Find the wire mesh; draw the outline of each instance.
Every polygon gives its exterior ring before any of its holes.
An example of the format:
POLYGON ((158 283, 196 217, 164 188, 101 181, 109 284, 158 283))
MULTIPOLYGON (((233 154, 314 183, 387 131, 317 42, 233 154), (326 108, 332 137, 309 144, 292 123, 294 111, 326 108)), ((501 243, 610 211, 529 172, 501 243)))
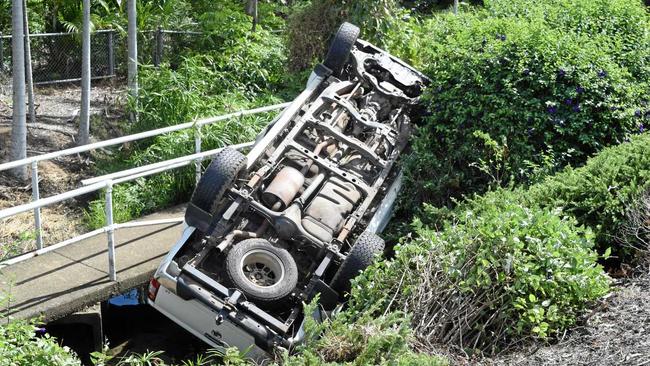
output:
MULTIPOLYGON (((74 81, 79 80, 81 75, 81 37, 79 33, 46 33, 30 35, 30 41, 32 58, 33 78, 35 84, 47 84, 74 81)), ((138 31, 138 60, 139 64, 157 65, 167 62, 173 69, 180 63, 183 57, 196 48, 200 40, 200 33, 196 32, 165 30, 160 29, 151 31, 138 31)), ((128 63, 126 35, 113 30, 101 30, 91 33, 91 78, 126 77, 128 63)), ((11 80, 11 35, 0 36, 0 86, 4 88, 11 80)))

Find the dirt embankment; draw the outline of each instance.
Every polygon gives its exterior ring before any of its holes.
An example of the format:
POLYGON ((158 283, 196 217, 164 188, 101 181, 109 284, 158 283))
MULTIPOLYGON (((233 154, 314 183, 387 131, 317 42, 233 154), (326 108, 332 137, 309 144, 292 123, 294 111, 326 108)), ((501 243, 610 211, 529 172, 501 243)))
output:
MULTIPOLYGON (((78 85, 71 84, 67 86, 39 88, 35 89, 36 122, 32 123, 28 120, 27 152, 28 156, 38 155, 75 146, 79 120, 80 97, 81 93, 78 85)), ((124 88, 106 84, 93 85, 91 92, 91 132, 94 140, 101 140, 121 135, 119 123, 124 117, 125 94, 124 88)), ((48 197, 80 186, 80 180, 93 175, 92 160, 86 155, 74 155, 38 163, 40 181, 40 197, 48 197)), ((56 243, 81 233, 85 230, 82 224, 83 214, 82 210, 90 196, 86 196, 53 205, 42 209, 43 225, 43 237, 46 245, 56 243)), ((34 248, 35 231, 32 212, 5 219, 0 226, 0 259, 10 253, 19 253, 34 248)), ((0 172, 0 209, 10 207, 29 202, 32 196, 31 183, 18 181, 6 172, 0 172)), ((4 162, 9 160, 11 141, 12 96, 8 93, 0 93, 0 161, 4 162)))
POLYGON ((644 265, 635 276, 618 280, 612 287, 612 293, 601 300, 594 310, 586 314, 581 324, 567 333, 553 344, 543 345, 530 345, 520 349, 483 362, 486 365, 598 365, 606 366, 615 365, 626 365, 637 366, 650 365, 650 266, 644 265))

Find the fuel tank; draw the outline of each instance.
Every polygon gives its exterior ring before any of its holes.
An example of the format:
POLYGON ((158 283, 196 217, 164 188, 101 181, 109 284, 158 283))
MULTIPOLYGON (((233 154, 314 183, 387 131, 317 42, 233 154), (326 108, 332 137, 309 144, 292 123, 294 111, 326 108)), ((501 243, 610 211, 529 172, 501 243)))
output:
POLYGON ((344 220, 354 208, 355 204, 360 200, 361 195, 355 186, 336 177, 331 177, 328 181, 324 183, 321 189, 317 195, 308 206, 301 222, 305 230, 317 238, 325 242, 330 242, 334 234, 339 231, 344 220))

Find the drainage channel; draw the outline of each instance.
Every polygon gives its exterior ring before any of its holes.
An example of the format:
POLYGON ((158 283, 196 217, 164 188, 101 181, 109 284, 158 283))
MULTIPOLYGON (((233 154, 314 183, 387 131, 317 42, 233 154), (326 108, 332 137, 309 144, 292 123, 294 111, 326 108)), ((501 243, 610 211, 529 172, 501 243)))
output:
POLYGON ((45 325, 41 330, 57 339, 62 346, 67 346, 76 353, 85 365, 91 365, 90 354, 101 349, 104 345, 108 345, 108 354, 115 357, 110 364, 115 364, 123 357, 133 354, 142 354, 146 352, 159 351, 164 352, 159 356, 164 362, 178 364, 185 360, 194 359, 196 354, 207 351, 204 343, 146 304, 144 299, 145 293, 143 288, 133 290, 110 299, 92 308, 79 312, 45 325))

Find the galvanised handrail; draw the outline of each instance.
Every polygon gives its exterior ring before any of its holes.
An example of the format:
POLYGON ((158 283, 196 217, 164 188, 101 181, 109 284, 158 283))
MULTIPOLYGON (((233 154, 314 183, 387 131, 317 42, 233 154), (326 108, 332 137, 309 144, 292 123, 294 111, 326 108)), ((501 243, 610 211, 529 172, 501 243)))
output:
MULTIPOLYGON (((201 175, 201 161, 205 158, 214 155, 219 152, 222 148, 201 152, 201 135, 200 130, 202 126, 234 118, 273 111, 286 108, 291 102, 237 112, 215 117, 200 119, 195 121, 125 136, 31 157, 6 163, 0 165, 0 171, 14 168, 31 164, 32 196, 32 202, 0 210, 0 220, 28 211, 34 210, 37 249, 28 253, 0 262, 0 268, 23 261, 30 258, 101 233, 106 232, 108 241, 109 253, 109 275, 111 280, 116 281, 114 234, 115 228, 141 226, 175 222, 183 222, 182 218, 146 221, 124 224, 113 224, 112 195, 112 189, 114 185, 185 166, 194 161, 195 165, 197 182, 201 175), (189 155, 86 180, 82 182, 86 187, 70 190, 57 195, 45 198, 39 198, 38 162, 106 147, 190 128, 195 128, 195 154, 189 155), (106 226, 96 230, 44 248, 42 242, 40 209, 45 206, 95 191, 106 189, 105 198, 105 204, 106 226)), ((240 149, 252 146, 251 142, 231 146, 240 149)))

